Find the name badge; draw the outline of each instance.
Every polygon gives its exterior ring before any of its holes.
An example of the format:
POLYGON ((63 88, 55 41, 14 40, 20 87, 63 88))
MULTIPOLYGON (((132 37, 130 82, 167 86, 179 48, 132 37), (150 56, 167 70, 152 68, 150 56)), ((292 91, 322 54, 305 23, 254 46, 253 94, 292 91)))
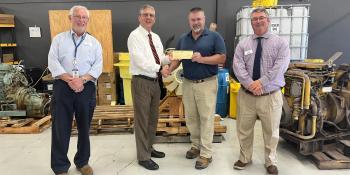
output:
POLYGON ((73 69, 72 72, 72 77, 75 78, 79 78, 79 73, 78 69, 73 69))
POLYGON ((248 55, 253 53, 253 50, 251 49, 246 51, 245 50, 244 55, 248 55))

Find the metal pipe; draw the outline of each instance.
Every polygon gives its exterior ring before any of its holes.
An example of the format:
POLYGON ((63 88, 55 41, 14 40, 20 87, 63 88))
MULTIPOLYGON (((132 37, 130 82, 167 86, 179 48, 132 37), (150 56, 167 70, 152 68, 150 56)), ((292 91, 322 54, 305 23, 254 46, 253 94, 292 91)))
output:
POLYGON ((295 133, 283 128, 280 128, 282 131, 286 133, 294 136, 301 139, 305 140, 314 138, 316 134, 316 122, 317 116, 312 116, 312 132, 311 134, 306 136, 295 133))

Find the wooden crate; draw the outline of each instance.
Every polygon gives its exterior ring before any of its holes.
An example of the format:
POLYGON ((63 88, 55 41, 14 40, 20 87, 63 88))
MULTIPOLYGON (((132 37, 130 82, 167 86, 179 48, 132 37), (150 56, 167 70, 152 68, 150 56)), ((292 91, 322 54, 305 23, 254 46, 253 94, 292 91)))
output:
MULTIPOLYGON (((118 106, 97 106, 94 112, 94 115, 92 119, 90 130, 90 134, 96 135, 111 134, 117 134, 123 132, 129 132, 133 133, 134 129, 133 130, 134 124, 134 111, 132 106, 120 105, 116 105, 118 106)), ((73 125, 72 134, 76 136, 77 132, 76 124, 74 121, 73 125)))
POLYGON ((12 119, 0 120, 0 133, 3 134, 31 134, 40 133, 42 132, 51 126, 51 116, 46 116, 46 117, 39 119, 30 118, 20 119, 12 119))

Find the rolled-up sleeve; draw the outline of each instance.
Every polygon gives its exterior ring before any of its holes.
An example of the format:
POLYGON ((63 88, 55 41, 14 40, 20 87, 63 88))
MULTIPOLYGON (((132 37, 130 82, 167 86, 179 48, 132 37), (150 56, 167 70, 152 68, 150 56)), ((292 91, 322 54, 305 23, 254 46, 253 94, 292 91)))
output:
POLYGON ((243 59, 244 55, 244 51, 240 43, 239 43, 236 48, 234 55, 233 62, 233 70, 235 74, 235 75, 239 81, 244 87, 248 88, 249 86, 253 81, 248 72, 243 59))
POLYGON ((98 41, 96 44, 95 55, 94 54, 95 58, 95 61, 88 73, 88 74, 96 79, 101 75, 103 66, 103 54, 101 45, 98 41))
POLYGON ((52 77, 56 78, 56 77, 61 75, 67 72, 65 70, 59 61, 58 59, 59 57, 59 46, 60 38, 61 37, 57 36, 53 39, 49 52, 48 57, 48 67, 52 75, 52 77))

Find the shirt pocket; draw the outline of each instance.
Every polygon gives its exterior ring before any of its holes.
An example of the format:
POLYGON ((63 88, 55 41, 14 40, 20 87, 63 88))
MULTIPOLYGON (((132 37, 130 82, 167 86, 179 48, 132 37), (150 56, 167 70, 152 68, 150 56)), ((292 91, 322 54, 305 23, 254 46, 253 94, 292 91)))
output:
POLYGON ((251 49, 247 49, 249 50, 245 50, 243 56, 243 61, 246 63, 244 64, 249 64, 253 63, 252 64, 254 63, 254 59, 255 55, 253 50, 251 49))
POLYGON ((88 64, 93 65, 95 60, 95 55, 93 54, 94 49, 91 42, 87 42, 83 44, 81 50, 82 53, 79 55, 85 57, 81 59, 87 60, 88 64))

